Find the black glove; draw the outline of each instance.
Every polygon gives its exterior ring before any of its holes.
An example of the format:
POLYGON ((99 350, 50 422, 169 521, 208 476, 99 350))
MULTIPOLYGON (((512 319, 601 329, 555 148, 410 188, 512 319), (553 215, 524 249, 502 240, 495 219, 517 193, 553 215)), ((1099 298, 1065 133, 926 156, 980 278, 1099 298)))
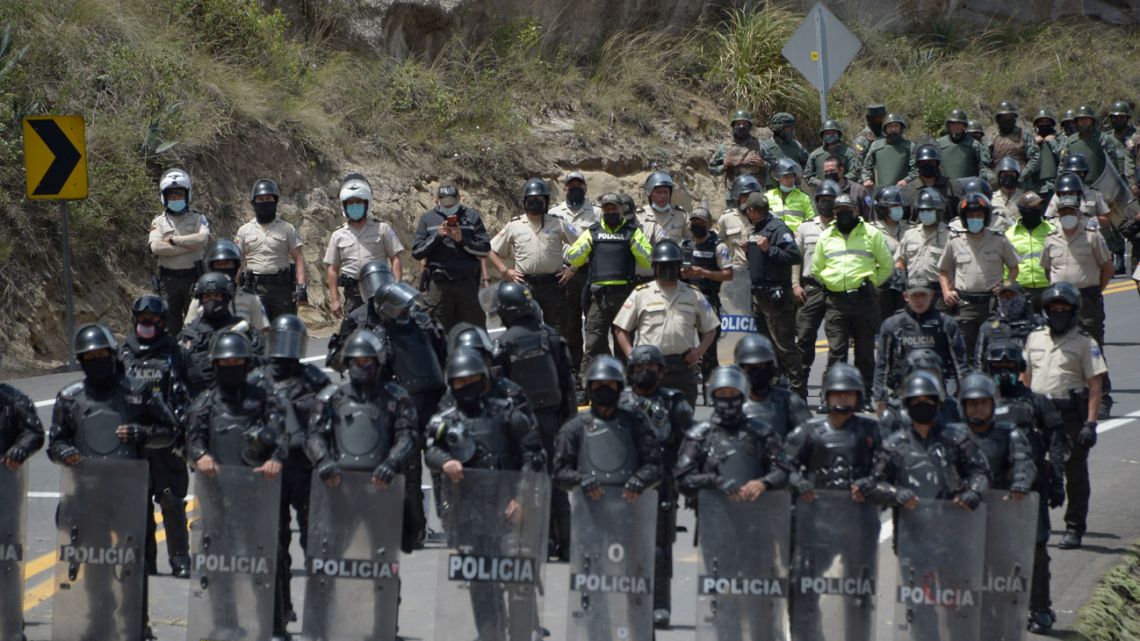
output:
POLYGON ((74 456, 81 456, 81 452, 75 447, 71 445, 66 445, 59 449, 57 456, 59 461, 65 461, 74 456))
POLYGON ((874 486, 874 482, 869 478, 862 478, 855 481, 853 484, 865 498, 868 494, 870 489, 874 486))
POLYGON ((739 491, 741 486, 735 479, 727 478, 720 478, 718 481, 718 488, 726 495, 732 495, 739 491))
POLYGON ((307 286, 304 284, 298 284, 295 289, 294 296, 295 302, 301 304, 307 304, 309 301, 307 293, 307 286))
POLYGON ((388 484, 392 482, 397 474, 397 470, 393 466, 386 462, 377 466, 373 473, 373 477, 382 482, 388 484))
POLYGON ((601 485, 598 478, 591 474, 582 478, 580 482, 580 487, 584 495, 592 493, 595 489, 599 489, 601 485))
POLYGON ((148 434, 143 428, 138 425, 132 424, 128 424, 126 428, 125 442, 139 444, 144 444, 148 438, 148 434))
POLYGON ((318 476, 322 481, 327 481, 332 479, 340 474, 339 466, 332 460, 321 463, 316 469, 318 476))
POLYGON ((25 448, 19 445, 14 445, 8 449, 4 456, 4 458, 16 463, 23 463, 28 458, 29 454, 25 448))
POLYGON ((860 295, 867 296, 872 295, 875 291, 875 287, 870 280, 864 280, 858 289, 860 295))
POLYGON ((645 490, 645 484, 642 479, 636 476, 631 476, 624 485, 624 489, 639 495, 645 490))
POLYGON ((814 487, 812 483, 805 478, 801 477, 798 480, 794 481, 792 485, 795 494, 801 495, 813 491, 814 487))
POLYGON ((1076 436, 1076 443, 1082 447, 1089 449, 1096 445, 1097 439, 1097 433, 1096 435, 1097 423, 1094 421, 1086 421, 1083 426, 1076 436))
POLYGON ((896 501, 899 506, 903 506, 912 499, 916 498, 916 494, 912 490, 906 489, 898 489, 896 497, 896 501))
POLYGON ((1066 494, 1063 480, 1059 479, 1050 484, 1048 499, 1048 506, 1051 508, 1058 508, 1065 504, 1066 494))
POLYGON ((977 508, 981 501, 981 497, 979 493, 973 490, 964 490, 958 494, 956 498, 967 507, 972 510, 977 508))

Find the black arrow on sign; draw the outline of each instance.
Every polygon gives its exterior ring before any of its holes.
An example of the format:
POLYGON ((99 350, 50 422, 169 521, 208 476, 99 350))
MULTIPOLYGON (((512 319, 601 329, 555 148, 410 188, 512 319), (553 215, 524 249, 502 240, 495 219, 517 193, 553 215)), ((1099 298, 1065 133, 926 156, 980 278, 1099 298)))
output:
POLYGON ((54 155, 54 160, 33 193, 38 196, 48 196, 60 193, 82 157, 78 150, 60 128, 56 121, 48 119, 41 120, 29 120, 29 124, 39 136, 54 155))

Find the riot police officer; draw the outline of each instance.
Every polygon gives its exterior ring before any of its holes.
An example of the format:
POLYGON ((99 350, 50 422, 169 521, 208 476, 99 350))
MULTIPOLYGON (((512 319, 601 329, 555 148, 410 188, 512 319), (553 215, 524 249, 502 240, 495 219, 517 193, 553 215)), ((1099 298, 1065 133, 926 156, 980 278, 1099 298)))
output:
MULTIPOLYGON (((693 421, 693 408, 679 390, 662 386, 666 365, 665 359, 658 347, 651 345, 640 345, 631 352, 628 367, 628 378, 631 386, 625 393, 628 402, 645 412, 658 439, 664 470, 672 470, 676 462, 681 439, 688 431, 693 421)), ((671 603, 670 583, 673 575, 673 545, 676 540, 677 511, 678 507, 675 484, 671 475, 666 474, 658 488, 658 504, 656 539, 654 602, 655 625, 664 628, 669 626, 671 603)))
POLYGON ((270 320, 284 313, 296 314, 298 304, 308 304, 306 268, 300 235, 294 226, 278 216, 277 209, 281 194, 277 184, 270 180, 260 179, 251 188, 250 202, 256 217, 238 228, 235 239, 245 258, 245 270, 242 277, 242 286, 260 297, 270 320))
MULTIPOLYGON (((5 469, 0 470, 0 475, 7 475, 3 486, 21 488, 21 483, 10 484, 8 480, 16 475, 24 463, 42 447, 44 442, 44 430, 31 399, 12 386, 0 382, 0 463, 5 469)), ((4 585, 13 586, 13 594, 7 594, 5 598, 0 598, 0 620, 4 621, 3 630, 20 630, 23 625, 23 613, 18 606, 22 601, 18 592, 23 584, 23 576, 8 575, 4 580, 4 585)), ((9 493, 5 490, 0 497, 7 523, 22 523, 26 516, 26 497, 19 490, 9 493)), ((23 526, 19 525, 16 531, 17 536, 23 537, 23 526)))
POLYGON ((160 196, 164 211, 153 219, 149 230, 148 246, 151 253, 157 257, 158 273, 155 278, 157 288, 168 305, 167 325, 171 333, 177 333, 181 329, 184 317, 191 301, 194 282, 202 273, 203 252, 210 235, 210 228, 206 217, 191 207, 193 192, 191 179, 188 173, 178 167, 165 171, 159 181, 160 196))
POLYGON ((996 417, 997 387, 992 377, 978 372, 968 376, 963 382, 959 396, 966 422, 980 450, 986 459, 990 470, 991 488, 999 490, 1009 490, 1018 501, 1031 491, 1037 474, 1029 441, 1018 425, 1003 421, 998 421, 996 417))
MULTIPOLYGON (((519 384, 503 375, 495 363, 496 347, 485 328, 461 322, 455 325, 449 333, 447 343, 448 355, 461 348, 467 348, 476 351, 484 358, 492 377, 492 385, 488 395, 510 402, 514 406, 529 412, 529 402, 525 391, 519 384)), ((456 404, 449 387, 439 404, 441 410, 456 404)))
POLYGON ((779 375, 775 352, 770 341, 766 337, 755 334, 748 334, 741 339, 734 348, 734 362, 748 377, 749 387, 744 407, 745 414, 751 419, 758 419, 770 426, 774 434, 782 440, 797 427, 812 416, 803 398, 783 385, 775 383, 779 375))
MULTIPOLYGON (((240 279, 239 273, 242 262, 242 252, 236 243, 228 239, 218 239, 207 247, 204 258, 205 272, 220 272, 226 274, 236 285, 240 279)), ((254 330, 263 331, 270 326, 260 298, 255 294, 239 289, 233 296, 233 310, 235 315, 247 321, 254 330)), ((185 316, 185 326, 190 324, 202 317, 202 308, 197 298, 193 298, 185 316)))
POLYGON ((972 356, 971 364, 975 368, 980 368, 983 364, 990 345, 997 341, 1010 341, 1023 348, 1028 335, 1041 326, 1041 319, 1034 311, 1031 302, 1018 282, 1014 281, 998 289, 996 306, 990 317, 980 328, 976 349, 972 356))
POLYGON ((214 383, 215 373, 211 365, 210 349, 215 336, 219 332, 224 330, 243 331, 251 345, 251 351, 256 359, 262 351, 260 333, 249 330, 250 325, 233 313, 232 306, 235 290, 233 281, 225 274, 218 272, 209 272, 200 277, 195 285, 194 294, 204 312, 199 319, 183 327, 177 338, 178 345, 182 353, 179 365, 181 369, 179 376, 186 388, 190 398, 194 399, 214 383))
MULTIPOLYGON (((914 372, 926 372, 937 381, 946 395, 939 409, 939 414, 944 423, 961 423, 963 419, 960 407, 956 397, 947 391, 951 381, 946 378, 947 370, 942 359, 936 351, 928 348, 916 348, 908 351, 902 361, 898 381, 899 387, 914 372)), ((891 395, 884 407, 884 411, 879 417, 880 434, 884 440, 891 434, 908 425, 910 420, 902 401, 898 396, 900 392, 898 388, 892 388, 889 393, 891 395)), ((961 379, 954 379, 953 389, 957 391, 961 379)))
MULTIPOLYGON (((157 296, 145 295, 136 299, 132 306, 134 329, 125 339, 119 354, 128 375, 133 379, 148 383, 154 395, 160 397, 179 419, 184 416, 190 402, 184 388, 177 378, 178 362, 182 355, 173 337, 166 333, 165 326, 168 310, 165 302, 157 296)), ((178 438, 173 447, 147 449, 145 453, 149 466, 151 500, 161 507, 172 576, 190 578, 189 540, 185 501, 189 485, 189 475, 178 438)), ((152 508, 147 513, 146 559, 148 570, 155 574, 157 549, 154 537, 157 529, 152 508)), ((181 436, 181 425, 176 423, 168 427, 181 436)))
MULTIPOLYGON (((722 308, 720 293, 722 283, 732 281, 734 276, 729 249, 721 240, 716 232, 711 229, 712 219, 708 210, 703 207, 695 207, 689 218, 689 228, 692 238, 684 241, 681 246, 683 254, 688 260, 682 260, 682 280, 696 286, 710 303, 719 319, 722 308)), ((701 362, 702 381, 706 378, 710 370, 718 365, 716 345, 715 340, 713 346, 706 352, 701 362)), ((721 332, 717 327, 717 340, 721 332)))
MULTIPOLYGON (((259 386, 273 390, 283 401, 284 421, 289 443, 289 448, 282 476, 281 506, 279 521, 279 573, 288 576, 293 565, 289 550, 292 539, 290 507, 295 512, 303 551, 307 551, 308 519, 312 466, 304 451, 305 435, 318 395, 331 381, 319 367, 299 362, 306 352, 308 338, 307 328, 300 318, 291 314, 283 314, 275 318, 270 328, 265 356, 268 362, 252 371, 249 379, 259 386)), ((291 594, 286 580, 284 599, 286 614, 290 621, 296 620, 292 605, 291 594)))

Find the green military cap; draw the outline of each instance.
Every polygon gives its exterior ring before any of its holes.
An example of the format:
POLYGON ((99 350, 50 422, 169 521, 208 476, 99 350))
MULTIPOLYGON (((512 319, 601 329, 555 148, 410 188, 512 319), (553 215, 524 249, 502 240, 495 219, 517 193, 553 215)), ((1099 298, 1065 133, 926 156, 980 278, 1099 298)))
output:
POLYGON ((1122 115, 1132 117, 1131 105, 1125 101, 1121 100, 1113 103, 1108 116, 1115 116, 1122 115))
POLYGON ((747 121, 750 125, 754 124, 751 113, 745 110, 741 109, 735 111, 732 116, 730 123, 734 123, 738 121, 747 121))
POLYGON ((785 112, 776 112, 770 119, 770 128, 777 130, 790 126, 794 126, 796 123, 796 119, 792 114, 785 112))
POLYGON ((959 122, 963 124, 968 124, 969 119, 965 111, 961 109, 954 109, 949 112, 945 122, 947 123, 959 122))

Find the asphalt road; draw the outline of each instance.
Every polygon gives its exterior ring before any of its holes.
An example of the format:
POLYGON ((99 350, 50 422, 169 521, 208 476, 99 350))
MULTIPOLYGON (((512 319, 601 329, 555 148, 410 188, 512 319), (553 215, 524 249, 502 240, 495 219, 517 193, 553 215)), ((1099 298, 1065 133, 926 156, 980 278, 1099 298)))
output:
MULTIPOLYGON (((1119 560, 1128 543, 1140 533, 1140 387, 1140 324, 1136 324, 1137 297, 1131 280, 1116 279, 1107 294, 1108 344, 1106 349, 1114 385, 1115 406, 1112 419, 1101 423, 1099 440, 1090 457, 1093 494, 1084 549, 1064 552, 1055 548, 1061 516, 1059 509, 1051 514, 1055 532, 1051 546, 1053 599, 1059 619, 1054 635, 1058 637, 1072 624, 1077 610, 1088 598, 1097 580, 1119 560)), ((52 599, 57 585, 54 579, 56 539, 53 517, 58 500, 59 471, 42 452, 30 462, 29 521, 25 558, 27 637, 32 641, 51 639, 52 599)), ((405 639, 461 641, 435 628, 435 592, 441 552, 431 547, 404 557, 400 571, 403 581, 399 631, 405 639)), ((657 634, 661 641, 692 639, 695 620, 697 553, 691 543, 691 534, 681 533, 675 549, 676 569, 674 583, 673 630, 657 634)), ((150 604, 153 629, 161 641, 181 641, 185 638, 188 582, 164 576, 151 578, 150 604)), ((569 578, 566 564, 553 564, 546 567, 544 621, 553 641, 565 639, 569 578)), ((879 561, 878 638, 890 638, 896 570, 887 527, 883 532, 879 561)), ((56 391, 79 377, 75 374, 58 374, 10 382, 31 396, 46 427, 56 391)), ((300 575, 302 553, 295 542, 293 592, 298 612, 303 611, 304 582, 300 575)), ((813 395, 827 357, 821 353, 812 372, 813 395)), ((323 354, 324 339, 313 339, 308 354, 323 354)), ((691 532, 694 524, 691 512, 684 511, 680 522, 691 532)), ((167 572, 164 545, 160 543, 159 571, 167 572)), ((300 632, 299 622, 290 626, 290 632, 300 632)), ((449 607, 468 607, 467 603, 450 603, 449 607)), ((698 408, 698 416, 707 415, 707 408, 698 408)))

